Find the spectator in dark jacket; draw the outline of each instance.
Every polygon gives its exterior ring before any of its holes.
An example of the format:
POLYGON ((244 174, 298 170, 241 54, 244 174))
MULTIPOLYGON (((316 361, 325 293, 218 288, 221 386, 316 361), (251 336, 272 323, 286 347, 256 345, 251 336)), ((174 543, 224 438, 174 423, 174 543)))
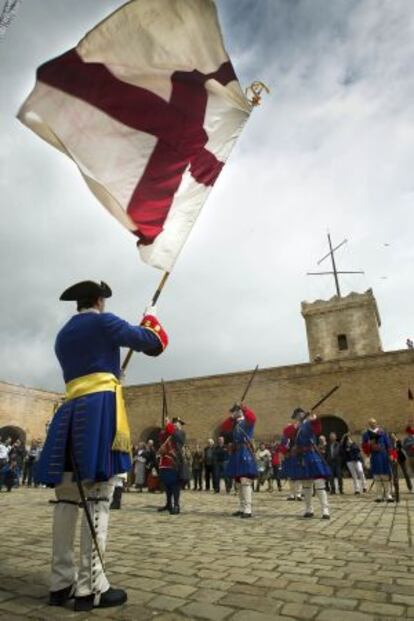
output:
POLYGON ((399 469, 402 471, 407 487, 407 489, 411 492, 413 491, 413 487, 407 467, 408 461, 407 454, 402 445, 402 442, 398 438, 395 433, 391 433, 390 435, 393 447, 397 452, 397 461, 399 469))
POLYGON ((406 435, 402 442, 402 447, 406 453, 408 462, 411 472, 412 476, 414 476, 414 424, 409 424, 406 428, 406 435))
POLYGON ((213 478, 213 458, 214 444, 214 440, 210 438, 207 445, 204 450, 205 487, 206 491, 210 491, 210 483, 213 478))
POLYGON ((330 480, 330 493, 334 494, 338 493, 343 494, 343 486, 342 465, 343 461, 341 450, 341 446, 334 431, 329 434, 329 440, 326 455, 327 459, 326 460, 332 471, 332 476, 330 480))
POLYGON ((192 454, 192 472, 194 484, 194 491, 197 491, 197 489, 202 490, 202 478, 204 459, 204 453, 200 446, 198 443, 196 447, 192 454))
POLYGON ((225 472, 229 457, 228 451, 224 443, 224 437, 220 436, 217 441, 217 444, 213 448, 213 486, 215 493, 220 493, 220 483, 221 479, 225 479, 225 485, 227 493, 229 492, 231 487, 231 482, 225 477, 225 472))

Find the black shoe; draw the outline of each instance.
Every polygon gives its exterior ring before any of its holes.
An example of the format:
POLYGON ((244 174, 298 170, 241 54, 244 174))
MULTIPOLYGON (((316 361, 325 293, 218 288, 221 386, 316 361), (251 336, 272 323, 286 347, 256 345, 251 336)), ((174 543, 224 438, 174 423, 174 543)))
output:
POLYGON ((354 494, 355 495, 360 495, 360 492, 359 491, 355 491, 354 494))
POLYGON ((243 512, 239 510, 240 511, 237 511, 233 513, 232 512, 232 516, 237 517, 241 517, 243 514, 243 512))
POLYGON ((381 503, 385 500, 381 498, 380 498, 376 498, 375 501, 377 503, 381 503))
POLYGON ((250 513, 241 513, 241 518, 246 519, 252 518, 252 514, 250 513))
POLYGON ((101 594, 100 600, 98 605, 94 605, 94 594, 82 597, 75 597, 75 601, 74 610, 78 612, 81 611, 89 611, 95 608, 104 608, 113 607, 121 605, 127 601, 127 593, 123 590, 110 587, 107 591, 101 594))
POLYGON ((74 597, 74 585, 72 585, 57 591, 49 591, 49 600, 48 604, 52 606, 62 606, 70 599, 74 597))
POLYGON ((394 500, 394 498, 390 497, 386 499, 386 502, 388 503, 392 503, 396 502, 394 500))
POLYGON ((75 611, 89 611, 93 609, 94 605, 94 595, 92 592, 92 594, 85 596, 79 597, 75 597, 74 610, 75 611))
POLYGON ((171 513, 172 507, 167 505, 166 505, 162 507, 160 507, 156 510, 159 512, 170 511, 171 513))
POLYGON ((323 514, 322 517, 322 519, 326 520, 330 520, 330 515, 328 514, 323 514))
POLYGON ((289 496, 288 498, 287 496, 287 501, 295 501, 295 497, 293 497, 289 496))
POLYGON ((176 515, 180 514, 180 507, 178 506, 176 506, 170 509, 170 514, 172 515, 176 515))
POLYGON ((307 512, 302 516, 305 518, 312 518, 314 517, 314 513, 312 512, 307 512))

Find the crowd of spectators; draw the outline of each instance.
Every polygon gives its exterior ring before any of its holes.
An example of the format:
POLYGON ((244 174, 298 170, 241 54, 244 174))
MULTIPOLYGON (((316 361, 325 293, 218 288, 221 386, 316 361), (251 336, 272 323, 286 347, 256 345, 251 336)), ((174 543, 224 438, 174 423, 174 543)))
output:
MULTIPOLYGON (((228 493, 232 490, 233 481, 226 476, 226 467, 232 446, 225 443, 225 437, 219 437, 216 441, 212 438, 208 439, 206 445, 184 446, 183 453, 184 468, 183 487, 197 491, 210 491, 218 494, 221 489, 228 493)), ((327 483, 327 490, 332 494, 344 494, 343 477, 351 477, 353 484, 353 493, 358 494, 367 492, 367 478, 371 477, 369 461, 361 449, 361 444, 355 441, 349 433, 344 434, 339 441, 335 432, 331 432, 327 438, 321 434, 318 439, 318 450, 330 467, 333 476, 327 483)), ((280 437, 270 443, 260 442, 255 452, 258 474, 254 489, 258 492, 264 490, 270 492, 283 490, 282 465, 283 457, 280 447, 280 437)), ((128 477, 127 489, 135 488, 142 493, 144 487, 153 492, 158 490, 157 482, 158 457, 153 440, 141 444, 133 448, 133 467, 128 477)), ((391 442, 398 452, 398 466, 409 491, 413 491, 412 477, 414 477, 414 433, 408 433, 401 441, 395 434, 390 434, 391 442)))
POLYGON ((34 470, 36 462, 39 458, 42 446, 41 442, 37 440, 33 440, 29 446, 25 446, 20 439, 13 440, 10 438, 0 438, 0 491, 4 488, 9 492, 20 485, 26 485, 30 488, 34 483, 34 470))
MULTIPOLYGON (((229 494, 234 483, 226 475, 226 467, 232 446, 225 443, 225 438, 221 436, 216 441, 210 437, 203 448, 199 443, 192 447, 185 445, 183 451, 183 486, 194 491, 211 491, 218 494, 222 488, 229 494)), ((348 432, 339 440, 333 431, 327 438, 321 434, 318 439, 318 450, 330 467, 333 476, 327 483, 327 489, 332 494, 344 494, 343 476, 351 476, 353 483, 353 490, 356 495, 367 491, 366 479, 370 477, 369 461, 363 453, 360 445, 348 432)), ((42 448, 41 440, 33 440, 28 446, 24 446, 20 439, 0 438, 0 492, 4 487, 8 492, 19 485, 34 486, 34 469, 42 448)), ((133 464, 125 485, 127 490, 134 489, 141 493, 145 488, 152 492, 159 491, 158 464, 158 454, 153 440, 149 440, 133 447, 133 464)), ((280 437, 270 443, 260 442, 255 452, 258 474, 255 484, 255 492, 265 489, 269 492, 273 492, 276 485, 278 491, 282 491, 282 463, 283 457, 280 447, 280 437)), ((389 434, 393 446, 397 452, 399 469, 409 491, 413 491, 414 465, 414 429, 407 428, 407 435, 401 439, 394 433, 389 434)))

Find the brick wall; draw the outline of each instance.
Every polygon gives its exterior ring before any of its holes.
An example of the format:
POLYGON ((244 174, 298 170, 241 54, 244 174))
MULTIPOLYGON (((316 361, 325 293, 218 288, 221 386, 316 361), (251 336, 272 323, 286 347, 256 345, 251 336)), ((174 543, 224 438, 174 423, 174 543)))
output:
MULTIPOLYGON (((248 397, 248 402, 257 415, 256 437, 268 439, 280 432, 295 406, 311 407, 321 396, 335 385, 340 384, 340 389, 318 410, 321 416, 337 416, 345 420, 352 432, 359 432, 364 428, 369 417, 376 417, 379 423, 391 430, 403 431, 410 410, 407 395, 408 384, 414 388, 414 351, 403 350, 319 363, 270 368, 259 370, 248 397)), ((225 416, 230 405, 241 395, 249 377, 249 373, 234 373, 170 382, 166 384, 170 416, 181 416, 186 422, 187 437, 192 441, 199 440, 203 442, 212 435, 225 416)), ((152 428, 160 425, 162 399, 160 384, 126 387, 126 400, 134 441, 138 441, 152 428)))
MULTIPOLYGON (((375 416, 379 423, 400 433, 405 426, 409 411, 407 389, 410 384, 414 390, 414 350, 401 350, 326 362, 259 369, 248 397, 248 403, 255 411, 258 417, 255 437, 267 440, 279 433, 289 418, 293 408, 299 405, 307 409, 336 384, 341 384, 340 389, 319 410, 321 416, 337 416, 347 422, 351 431, 358 432, 364 428, 369 417, 375 416)), ((187 422, 186 429, 189 440, 205 442, 208 437, 212 436, 227 413, 228 408, 240 397, 251 373, 231 373, 221 375, 166 382, 169 412, 171 416, 180 416, 187 422)), ((25 430, 28 439, 44 436, 46 422, 51 418, 54 405, 60 394, 0 382, 0 428, 7 425, 15 425, 25 430)), ((125 395, 134 442, 146 437, 150 430, 160 426, 162 403, 161 387, 159 383, 125 387, 125 395)))
POLYGON ((11 425, 21 428, 25 431, 27 441, 38 438, 44 438, 46 424, 52 417, 55 403, 60 396, 58 393, 50 392, 2 382, 0 382, 0 428, 11 425))

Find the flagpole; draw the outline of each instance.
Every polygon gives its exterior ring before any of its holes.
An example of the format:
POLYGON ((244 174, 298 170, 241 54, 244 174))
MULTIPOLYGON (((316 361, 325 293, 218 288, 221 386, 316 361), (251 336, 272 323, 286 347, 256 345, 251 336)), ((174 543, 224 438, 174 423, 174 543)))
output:
MULTIPOLYGON (((159 284, 152 298, 151 302, 151 306, 154 306, 157 302, 162 291, 168 279, 170 272, 166 271, 163 275, 159 284)), ((125 374, 127 367, 134 352, 133 348, 129 350, 121 366, 121 374, 125 374)))

